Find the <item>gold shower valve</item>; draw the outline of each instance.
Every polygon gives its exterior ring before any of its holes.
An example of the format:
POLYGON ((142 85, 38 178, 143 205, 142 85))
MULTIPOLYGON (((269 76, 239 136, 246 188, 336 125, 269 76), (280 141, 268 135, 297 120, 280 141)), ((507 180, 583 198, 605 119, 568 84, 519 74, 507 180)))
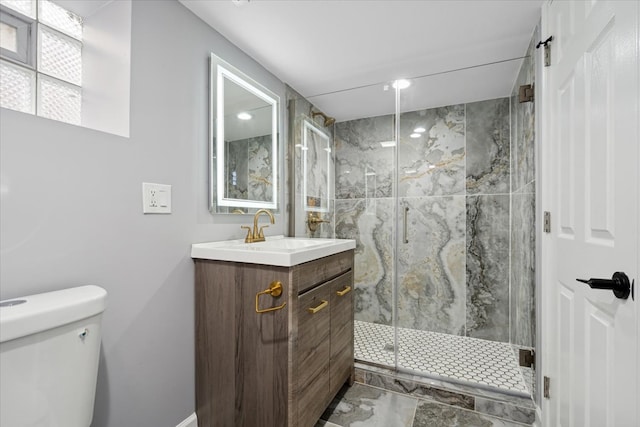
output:
POLYGON ((277 298, 281 296, 283 291, 283 284, 279 281, 274 281, 270 283, 269 288, 259 292, 256 294, 255 303, 255 307, 256 313, 264 313, 279 310, 285 307, 287 303, 285 301, 282 305, 265 309, 259 309, 259 299, 260 295, 268 294, 272 296, 273 298, 277 298))
POLYGON ((312 233, 316 231, 317 229, 319 224, 324 223, 329 223, 330 221, 322 218, 318 212, 309 212, 307 218, 307 225, 309 229, 312 233))

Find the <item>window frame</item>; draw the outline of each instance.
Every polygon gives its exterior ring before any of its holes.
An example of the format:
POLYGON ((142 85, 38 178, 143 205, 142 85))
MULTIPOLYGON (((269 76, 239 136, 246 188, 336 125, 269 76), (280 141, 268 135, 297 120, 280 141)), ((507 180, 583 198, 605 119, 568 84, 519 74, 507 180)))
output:
POLYGON ((10 11, 4 6, 0 6, 0 21, 12 27, 16 28, 17 52, 12 51, 4 48, 0 48, 0 57, 7 59, 31 69, 35 70, 35 35, 34 30, 36 20, 25 15, 17 16, 17 12, 10 11))

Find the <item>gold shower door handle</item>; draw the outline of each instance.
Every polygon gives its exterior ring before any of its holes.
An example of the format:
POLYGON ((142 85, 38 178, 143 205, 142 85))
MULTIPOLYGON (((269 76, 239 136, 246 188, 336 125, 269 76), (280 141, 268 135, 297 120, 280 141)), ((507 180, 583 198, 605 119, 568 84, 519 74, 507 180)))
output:
POLYGON ((259 299, 260 295, 268 294, 272 296, 273 298, 277 298, 281 296, 283 289, 282 283, 279 281, 273 281, 269 286, 269 288, 257 293, 255 300, 255 309, 256 313, 264 313, 279 310, 286 306, 286 302, 279 306, 263 309, 259 309, 259 299))
POLYGON ((309 313, 314 314, 318 312, 328 306, 328 301, 324 300, 323 299, 319 305, 315 307, 311 307, 307 309, 309 313))
POLYGON ((341 291, 336 291, 336 294, 341 297, 342 296, 343 296, 350 292, 353 289, 349 286, 347 286, 341 291))

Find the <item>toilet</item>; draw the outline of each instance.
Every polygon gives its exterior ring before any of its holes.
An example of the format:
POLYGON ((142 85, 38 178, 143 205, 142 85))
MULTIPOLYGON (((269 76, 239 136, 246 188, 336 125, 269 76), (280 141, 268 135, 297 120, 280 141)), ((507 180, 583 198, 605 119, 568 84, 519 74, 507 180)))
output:
POLYGON ((98 286, 89 285, 13 299, 0 302, 0 426, 31 427, 37 426, 58 427, 88 427, 92 422, 100 350, 102 314, 106 305, 106 291, 98 286))

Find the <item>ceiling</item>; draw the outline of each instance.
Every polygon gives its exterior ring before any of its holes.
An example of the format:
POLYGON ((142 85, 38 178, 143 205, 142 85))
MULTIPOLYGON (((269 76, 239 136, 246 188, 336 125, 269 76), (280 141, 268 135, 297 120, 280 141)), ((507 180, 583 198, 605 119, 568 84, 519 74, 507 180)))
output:
POLYGON ((340 0, 227 0, 221 1, 179 0, 189 9, 271 72, 338 121, 389 113, 395 108, 394 90, 384 90, 384 85, 398 78, 413 78, 414 85, 402 92, 401 105, 405 111, 506 96, 510 94, 519 67, 539 18, 543 0, 340 0))

